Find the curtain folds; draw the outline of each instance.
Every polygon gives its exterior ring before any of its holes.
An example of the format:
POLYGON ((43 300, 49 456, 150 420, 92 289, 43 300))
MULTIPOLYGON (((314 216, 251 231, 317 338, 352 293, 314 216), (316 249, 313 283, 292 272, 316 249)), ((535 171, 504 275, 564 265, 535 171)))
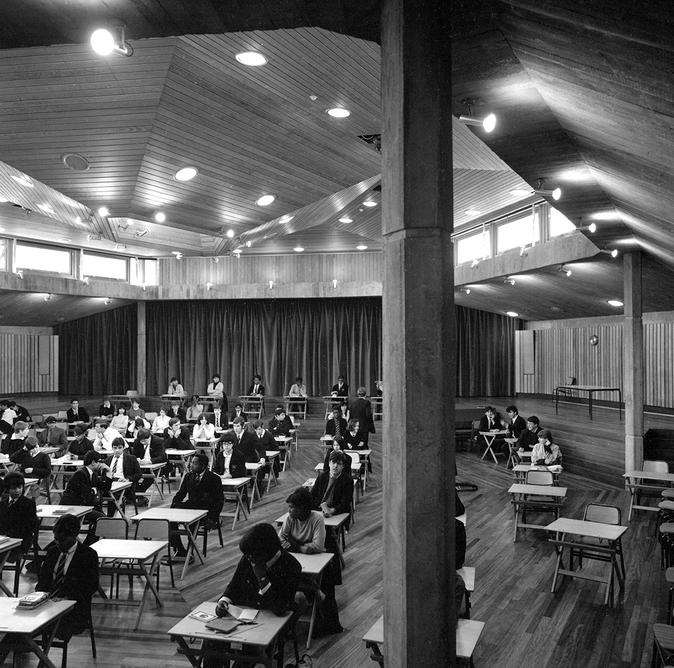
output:
MULTIPOLYGON (((375 390, 374 381, 382 377, 382 298, 313 299, 178 301, 146 302, 147 358, 147 394, 154 395, 165 393, 171 376, 177 376, 188 392, 203 394, 214 373, 220 373, 228 397, 235 398, 246 392, 255 373, 260 373, 268 395, 286 395, 297 374, 303 377, 310 396, 327 395, 340 373, 344 374, 353 395, 360 384, 373 394, 375 390)), ((136 305, 131 305, 57 326, 54 331, 59 337, 59 393, 67 395, 92 395, 125 392, 136 387, 136 305)), ((519 321, 504 316, 456 306, 457 358, 457 396, 512 396, 514 392, 515 364, 515 334, 519 321)))
POLYGON ((130 389, 135 389, 136 364, 137 306, 133 304, 62 324, 54 327, 54 333, 59 336, 59 395, 103 395, 109 393, 124 393, 130 389))

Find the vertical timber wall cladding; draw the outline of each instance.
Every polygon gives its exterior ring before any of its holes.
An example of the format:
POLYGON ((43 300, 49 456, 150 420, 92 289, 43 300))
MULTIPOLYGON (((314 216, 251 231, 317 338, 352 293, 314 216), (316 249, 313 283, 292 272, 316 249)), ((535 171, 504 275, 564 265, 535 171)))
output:
POLYGON ((0 395, 58 392, 58 336, 46 334, 8 334, 0 332, 0 395))

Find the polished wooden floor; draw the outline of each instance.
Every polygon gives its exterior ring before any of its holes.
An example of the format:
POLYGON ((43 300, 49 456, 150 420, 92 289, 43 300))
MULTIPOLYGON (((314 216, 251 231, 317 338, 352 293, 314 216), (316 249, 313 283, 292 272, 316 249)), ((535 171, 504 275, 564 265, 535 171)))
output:
MULTIPOLYGON (((457 453, 459 480, 475 482, 479 490, 460 494, 468 512, 467 564, 478 569, 472 616, 487 623, 474 657, 476 668, 576 668, 649 667, 653 623, 666 621, 667 589, 659 563, 659 548, 654 536, 655 514, 637 514, 625 536, 627 584, 613 609, 603 605, 604 587, 594 582, 575 580, 565 583, 557 594, 550 593, 554 555, 543 531, 523 530, 517 543, 512 542, 513 515, 507 490, 512 480, 503 463, 481 461, 477 453, 468 451, 457 453)), ((223 590, 239 557, 238 540, 253 522, 272 521, 285 511, 284 499, 296 485, 313 476, 313 466, 322 458, 318 438, 322 431, 322 420, 316 415, 301 426, 299 451, 277 486, 254 509, 249 522, 241 522, 233 532, 226 528, 224 549, 211 540, 206 565, 192 570, 174 590, 162 572, 161 592, 166 606, 159 610, 152 604, 146 609, 138 631, 132 631, 135 608, 93 605, 99 658, 92 660, 87 636, 72 639, 67 665, 76 668, 88 666, 124 668, 189 666, 186 658, 177 655, 165 631, 202 601, 215 599, 223 590)), ((307 652, 315 665, 326 668, 363 668, 373 666, 361 637, 382 611, 382 558, 381 422, 376 422, 378 433, 372 438, 374 473, 363 500, 357 507, 354 525, 348 535, 344 584, 337 590, 344 633, 316 640, 307 652)), ((629 495, 618 487, 592 481, 590 470, 587 477, 564 472, 562 479, 569 492, 563 516, 580 518, 587 502, 594 501, 621 506, 625 521, 629 495)), ((549 403, 519 400, 521 414, 554 412, 549 403)), ((593 417, 615 432, 615 412, 598 408, 593 417)), ((578 421, 588 420, 586 406, 567 406, 564 414, 578 421)), ((507 404, 507 399, 461 402, 463 406, 475 406, 478 414, 483 403, 507 404)), ((674 426, 673 418, 657 418, 658 426, 674 426)), ((35 581, 24 577, 21 591, 30 591, 35 581)), ((139 584, 130 593, 123 583, 123 596, 139 596, 139 584)), ((585 567, 593 571, 605 568, 606 564, 593 562, 585 567)), ((34 666, 37 662, 26 656, 19 665, 34 666)), ((302 640, 306 634, 306 624, 298 626, 302 640)), ((53 650, 54 661, 60 662, 59 650, 53 650)))

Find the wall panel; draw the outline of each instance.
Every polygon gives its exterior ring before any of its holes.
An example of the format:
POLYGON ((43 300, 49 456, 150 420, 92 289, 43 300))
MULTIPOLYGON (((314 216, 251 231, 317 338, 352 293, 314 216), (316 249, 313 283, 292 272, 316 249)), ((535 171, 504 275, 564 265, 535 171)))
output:
POLYGON ((58 336, 51 335, 25 334, 0 334, 0 394, 5 395, 44 392, 56 392, 58 388, 58 336))

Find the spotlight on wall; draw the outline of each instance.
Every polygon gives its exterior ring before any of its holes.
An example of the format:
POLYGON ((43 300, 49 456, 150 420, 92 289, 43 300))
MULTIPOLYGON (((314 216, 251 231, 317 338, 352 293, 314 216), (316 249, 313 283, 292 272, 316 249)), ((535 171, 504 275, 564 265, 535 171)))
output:
POLYGON ((154 211, 152 215, 152 216, 156 223, 161 223, 165 222, 166 218, 166 214, 164 212, 160 211, 154 211))
POLYGON ((509 284, 513 286, 515 285, 515 279, 511 277, 506 277, 503 282, 505 283, 503 284, 509 284))
POLYGON ((332 284, 333 284, 333 288, 336 289, 338 284, 338 283, 337 279, 333 279, 332 284))
POLYGON ((213 286, 213 283, 209 282, 206 283, 206 288, 208 291, 212 290, 213 286))
POLYGON ((269 288, 270 290, 273 289, 273 282, 271 279, 269 282, 269 288))
POLYGON ((16 272, 19 278, 19 279, 23 280, 24 276, 23 270, 19 270, 16 272))
POLYGON ((616 249, 611 249, 605 248, 600 250, 603 253, 609 254, 612 258, 616 258, 618 255, 618 250, 616 249))
POLYGON ((86 283, 84 284, 89 285, 89 280, 90 280, 88 276, 86 276, 82 278, 83 283, 86 283))
POLYGON ((476 268, 479 264, 479 260, 476 258, 472 259, 471 268, 476 268))
POLYGON ((479 117, 473 116, 473 101, 463 100, 463 102, 468 106, 468 115, 459 115, 459 121, 466 125, 482 127, 488 133, 493 131, 496 125, 496 116, 492 113, 483 118, 479 117))
POLYGON ((118 25, 110 26, 110 29, 98 29, 91 35, 90 42, 93 50, 100 55, 109 55, 112 53, 129 57, 133 55, 133 48, 126 42, 125 35, 125 26, 121 21, 118 25))
POLYGON ((44 297, 44 301, 47 302, 51 300, 52 298, 52 297, 51 293, 47 293, 44 297))
POLYGON ((108 297, 107 296, 104 300, 104 304, 107 305, 109 305, 112 301, 112 299, 108 297))
POLYGON ((468 295, 471 291, 471 289, 466 287, 461 287, 460 290, 460 292, 462 292, 468 295))
POLYGON ((219 264, 219 257, 214 257, 213 256, 212 261, 217 264, 218 262, 219 264))
POLYGON ((560 200, 562 192, 559 187, 553 190, 545 189, 544 187, 545 179, 541 178, 538 181, 538 187, 533 190, 534 194, 545 197, 550 197, 555 200, 560 200))
POLYGON ((570 277, 572 273, 572 270, 568 268, 567 269, 563 263, 559 268, 558 271, 563 273, 568 277, 570 277))
POLYGON ((529 255, 525 246, 521 246, 519 255, 521 256, 519 257, 526 257, 529 255))

